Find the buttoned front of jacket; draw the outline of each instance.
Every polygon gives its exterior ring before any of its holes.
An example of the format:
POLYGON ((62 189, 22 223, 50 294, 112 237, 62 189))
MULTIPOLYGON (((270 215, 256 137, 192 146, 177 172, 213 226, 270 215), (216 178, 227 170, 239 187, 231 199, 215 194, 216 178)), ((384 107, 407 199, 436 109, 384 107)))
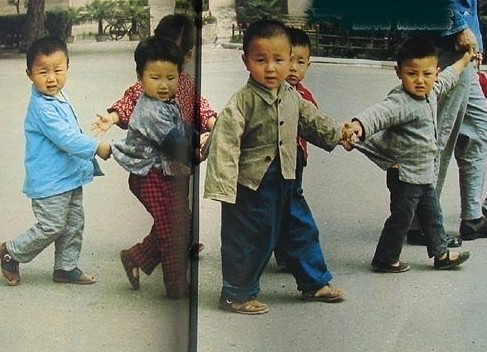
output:
POLYGON ((312 104, 306 101, 286 83, 282 85, 277 94, 265 88, 250 78, 246 86, 233 95, 227 105, 220 113, 213 131, 208 160, 204 197, 234 203, 236 198, 237 183, 252 189, 257 189, 266 171, 275 158, 279 156, 282 176, 286 179, 294 179, 296 164, 296 138, 298 133, 312 143, 327 150, 333 150, 341 136, 341 130, 335 121, 322 113, 312 104))

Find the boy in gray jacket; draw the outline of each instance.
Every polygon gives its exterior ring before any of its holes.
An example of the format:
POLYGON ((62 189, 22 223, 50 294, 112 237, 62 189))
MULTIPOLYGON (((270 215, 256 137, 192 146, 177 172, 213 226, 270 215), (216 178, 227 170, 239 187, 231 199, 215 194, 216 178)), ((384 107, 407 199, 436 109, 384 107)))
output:
POLYGON ((436 138, 437 134, 436 117, 438 99, 454 87, 462 70, 472 59, 473 53, 468 52, 459 60, 439 74, 437 53, 433 45, 425 38, 415 37, 406 40, 398 52, 396 73, 402 84, 390 91, 385 100, 372 106, 353 118, 350 126, 364 142, 357 142, 354 146, 387 172, 387 186, 390 192, 391 205, 391 214, 384 225, 371 266, 377 271, 392 273, 404 272, 411 268, 408 264, 399 260, 403 243, 416 211, 423 231, 427 239, 428 257, 434 257, 434 269, 448 269, 459 265, 469 259, 469 252, 450 252, 447 248, 447 242, 440 205, 434 186, 434 161, 437 151, 436 138))

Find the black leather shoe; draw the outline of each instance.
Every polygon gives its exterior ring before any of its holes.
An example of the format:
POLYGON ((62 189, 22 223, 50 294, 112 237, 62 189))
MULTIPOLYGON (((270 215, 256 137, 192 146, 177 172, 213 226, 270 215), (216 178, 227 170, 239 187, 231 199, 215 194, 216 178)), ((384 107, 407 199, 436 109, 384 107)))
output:
POLYGON ((474 240, 478 238, 487 237, 487 219, 484 217, 472 220, 462 220, 460 226, 459 232, 462 240, 474 240))

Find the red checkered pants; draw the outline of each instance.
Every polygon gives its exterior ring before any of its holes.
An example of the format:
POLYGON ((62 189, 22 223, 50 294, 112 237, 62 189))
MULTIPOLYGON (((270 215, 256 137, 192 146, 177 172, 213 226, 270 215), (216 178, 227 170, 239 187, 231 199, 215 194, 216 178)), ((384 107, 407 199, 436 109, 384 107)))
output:
POLYGON ((168 296, 180 296, 188 293, 189 285, 187 276, 188 260, 188 250, 190 234, 190 222, 191 216, 189 206, 188 191, 189 177, 176 177, 164 176, 162 171, 152 168, 147 176, 129 175, 129 188, 153 217, 154 223, 150 233, 142 241, 129 249, 129 256, 140 269, 149 276, 159 263, 161 263, 166 291, 168 296))

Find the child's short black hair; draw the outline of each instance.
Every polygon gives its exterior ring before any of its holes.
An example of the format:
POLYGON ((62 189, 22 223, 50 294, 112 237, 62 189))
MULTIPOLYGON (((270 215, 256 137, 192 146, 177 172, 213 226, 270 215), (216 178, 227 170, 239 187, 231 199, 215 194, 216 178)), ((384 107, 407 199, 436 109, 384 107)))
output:
POLYGON ((396 61, 399 68, 406 60, 408 60, 429 57, 433 56, 438 57, 437 51, 433 43, 426 38, 418 36, 419 37, 412 37, 405 40, 400 47, 397 54, 396 61))
POLYGON ((311 42, 309 37, 307 33, 304 31, 300 29, 292 27, 288 27, 288 31, 290 35, 291 41, 292 46, 298 46, 307 47, 311 54, 311 42))
POLYGON ((155 36, 161 40, 170 40, 175 42, 179 39, 181 40, 180 45, 185 55, 193 48, 195 41, 195 25, 193 20, 189 16, 182 14, 171 14, 162 18, 154 31, 155 36))
POLYGON ((43 55, 50 55, 56 52, 61 51, 65 54, 69 64, 69 59, 68 50, 65 42, 57 38, 51 37, 44 37, 34 41, 30 46, 27 51, 26 57, 27 63, 27 69, 30 71, 32 68, 33 63, 38 56, 43 55))
POLYGON ((286 27, 282 22, 275 20, 258 20, 258 21, 251 23, 245 32, 243 39, 243 48, 244 54, 247 54, 251 41, 256 38, 266 38, 266 39, 277 36, 284 36, 288 39, 291 47, 291 40, 290 35, 286 27))
POLYGON ((184 54, 180 47, 176 45, 173 41, 167 40, 161 40, 154 36, 141 41, 137 46, 134 53, 134 59, 136 63, 136 71, 138 76, 141 77, 148 61, 165 61, 173 63, 178 66, 178 71, 181 72, 184 61, 184 54))

